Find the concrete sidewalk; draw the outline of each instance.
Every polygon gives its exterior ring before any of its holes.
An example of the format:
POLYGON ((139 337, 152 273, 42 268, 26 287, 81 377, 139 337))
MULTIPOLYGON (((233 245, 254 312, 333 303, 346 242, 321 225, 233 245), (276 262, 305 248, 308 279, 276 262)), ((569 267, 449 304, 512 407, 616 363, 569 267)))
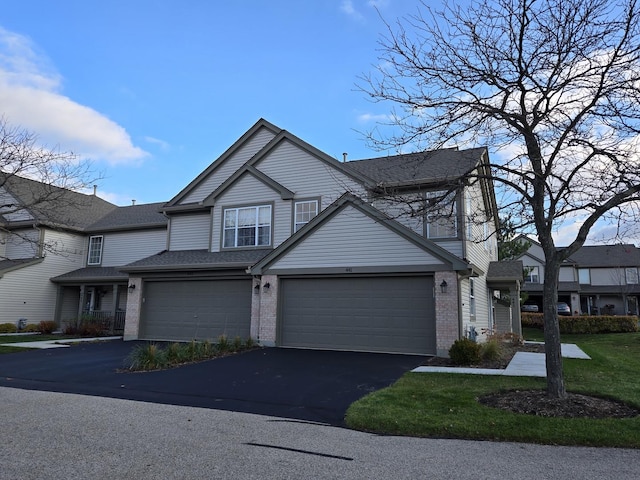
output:
POLYGON ((17 347, 21 348, 38 349, 69 348, 73 344, 81 342, 89 342, 104 341, 117 340, 123 338, 120 336, 113 336, 109 337, 76 338, 71 339, 56 340, 10 343, 0 344, 0 346, 17 347))
MULTIPOLYGON (((454 373, 465 374, 488 375, 522 376, 533 377, 546 377, 546 362, 544 353, 521 352, 517 352, 509 364, 506 369, 490 369, 458 367, 422 366, 413 369, 412 372, 421 373, 454 373)), ((565 358, 590 359, 590 357, 575 344, 561 344, 562 356, 565 358)), ((526 342, 533 344, 543 344, 539 342, 526 342)))

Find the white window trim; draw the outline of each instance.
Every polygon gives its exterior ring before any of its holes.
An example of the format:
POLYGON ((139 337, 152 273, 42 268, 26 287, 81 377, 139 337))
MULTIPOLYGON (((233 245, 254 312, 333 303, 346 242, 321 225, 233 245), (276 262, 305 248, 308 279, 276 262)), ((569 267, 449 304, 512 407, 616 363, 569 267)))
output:
POLYGON ((475 285, 475 278, 469 278, 469 312, 470 322, 476 322, 476 308, 475 285))
POLYGON ((273 206, 270 204, 263 204, 259 205, 250 205, 234 207, 226 207, 222 209, 222 229, 221 248, 226 249, 251 248, 262 248, 271 246, 273 235, 273 206), (255 228, 254 237, 254 244, 250 245, 238 245, 238 214, 240 210, 248 210, 250 209, 255 210, 255 222, 252 227, 255 228), (259 244, 260 234, 260 227, 269 226, 269 239, 267 244, 259 244), (269 208, 269 224, 259 224, 259 214, 260 208, 269 208), (235 211, 235 225, 231 228, 226 228, 226 222, 227 212, 235 211), (225 240, 228 231, 233 233, 233 245, 227 247, 225 240))
POLYGON ((87 254, 87 265, 93 266, 102 264, 102 258, 104 242, 104 236, 99 235, 97 236, 90 236, 88 245, 87 254), (93 250, 92 246, 94 239, 100 239, 100 246, 98 256, 98 262, 91 262, 93 250))
POLYGON ((540 271, 539 266, 524 266, 525 270, 530 269, 530 270, 525 272, 525 276, 524 281, 526 283, 535 284, 539 284, 540 282, 540 271), (536 280, 534 282, 532 275, 533 272, 536 272, 535 276, 536 280))
MULTIPOLYGON (((446 203, 446 198, 442 199, 442 204, 439 209, 450 209, 451 211, 450 215, 443 215, 442 212, 428 213, 426 214, 425 223, 426 229, 425 236, 430 239, 455 239, 459 238, 458 223, 458 200, 456 192, 451 192, 447 197, 451 196, 451 203, 446 203), (445 236, 431 234, 431 224, 441 219, 448 221, 447 230, 452 230, 452 233, 445 236)), ((428 203, 430 198, 436 198, 442 196, 446 191, 434 191, 432 192, 427 192, 426 197, 428 203)))
POLYGON ((319 199, 307 199, 305 200, 299 200, 294 202, 293 221, 293 233, 297 232, 301 228, 314 218, 319 212, 319 199), (315 204, 315 213, 307 221, 301 222, 297 221, 298 213, 298 206, 303 204, 315 204))

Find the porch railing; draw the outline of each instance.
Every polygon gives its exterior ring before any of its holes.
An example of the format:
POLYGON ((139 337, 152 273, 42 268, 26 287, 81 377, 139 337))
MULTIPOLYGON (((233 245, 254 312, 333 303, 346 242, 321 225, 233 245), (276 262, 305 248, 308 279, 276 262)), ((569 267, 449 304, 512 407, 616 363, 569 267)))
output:
POLYGON ((119 310, 115 312, 115 316, 111 311, 87 310, 83 312, 83 320, 98 323, 107 331, 111 334, 123 333, 125 323, 126 311, 119 310))

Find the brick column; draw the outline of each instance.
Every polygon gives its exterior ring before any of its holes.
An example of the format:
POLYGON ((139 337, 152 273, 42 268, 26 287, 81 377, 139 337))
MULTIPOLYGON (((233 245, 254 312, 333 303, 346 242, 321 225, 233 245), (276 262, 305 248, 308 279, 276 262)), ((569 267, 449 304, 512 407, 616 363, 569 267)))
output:
POLYGON ((459 296, 457 274, 452 271, 435 272, 435 303, 436 325, 436 344, 438 356, 448 357, 448 351, 455 340, 459 339, 459 296), (443 280, 447 282, 447 292, 442 294, 440 286, 443 280))
MULTIPOLYGON (((278 305, 278 277, 275 275, 263 275, 261 281, 259 315, 258 342, 264 346, 275 346, 276 342, 277 309, 278 305), (268 283, 269 287, 265 287, 268 283)), ((252 318, 252 325, 254 323, 252 318)))
POLYGON ((138 339, 139 333, 140 316, 142 303, 142 279, 139 277, 129 277, 128 285, 135 285, 134 290, 128 290, 126 312, 124 331, 123 338, 125 341, 138 339))

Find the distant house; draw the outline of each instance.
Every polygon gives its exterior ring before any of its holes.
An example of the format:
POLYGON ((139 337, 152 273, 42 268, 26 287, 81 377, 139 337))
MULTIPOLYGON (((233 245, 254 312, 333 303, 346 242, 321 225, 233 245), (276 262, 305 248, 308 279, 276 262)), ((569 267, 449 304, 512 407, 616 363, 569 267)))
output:
POLYGON ((163 203, 156 203, 119 207, 113 210, 86 228, 83 246, 84 257, 82 267, 54 277, 50 280, 58 287, 58 299, 54 318, 58 324, 63 325, 69 321, 81 318, 100 321, 114 333, 122 333, 124 329, 128 288, 128 275, 118 269, 122 266, 166 249, 167 225, 167 218, 159 211, 163 203))
MULTIPOLYGON (((583 246, 562 265, 559 273, 558 301, 567 303, 574 314, 640 315, 639 305, 640 289, 639 273, 640 265, 640 249, 630 244, 583 246)), ((528 295, 528 302, 537 304, 541 309, 544 301, 542 294, 544 274, 544 256, 541 246, 536 242, 529 239, 531 243, 530 249, 519 258, 523 263, 525 280, 521 290, 528 295)))
POLYGON ((57 297, 56 286, 48 279, 77 268, 83 264, 86 251, 86 229, 92 223, 118 207, 93 195, 85 195, 20 177, 0 174, 0 323, 16 323, 22 318, 33 324, 45 320, 53 320, 57 297))

